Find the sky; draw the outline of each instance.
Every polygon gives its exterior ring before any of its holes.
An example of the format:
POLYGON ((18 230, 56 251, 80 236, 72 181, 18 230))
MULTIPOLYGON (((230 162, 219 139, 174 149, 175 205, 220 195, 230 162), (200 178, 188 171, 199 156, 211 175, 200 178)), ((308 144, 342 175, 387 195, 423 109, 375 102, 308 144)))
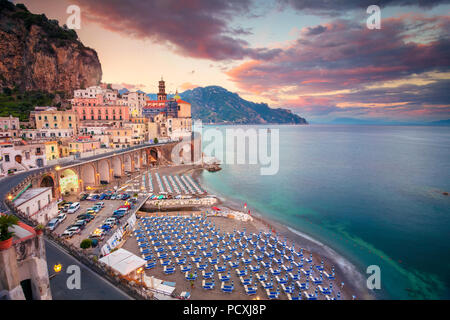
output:
POLYGON ((251 101, 268 103, 273 108, 287 108, 313 122, 327 122, 339 118, 352 118, 378 121, 423 122, 450 119, 450 0, 344 0, 340 1, 318 0, 151 0, 27 0, 14 3, 24 3, 32 13, 41 13, 64 24, 69 16, 66 11, 69 5, 78 5, 81 13, 81 27, 77 32, 83 44, 96 50, 102 65, 104 83, 118 84, 131 90, 139 89, 148 92, 156 92, 158 80, 163 76, 169 93, 180 92, 200 86, 219 85, 251 101), (380 7, 381 29, 368 29, 366 22, 370 15, 366 10, 373 3, 380 7))

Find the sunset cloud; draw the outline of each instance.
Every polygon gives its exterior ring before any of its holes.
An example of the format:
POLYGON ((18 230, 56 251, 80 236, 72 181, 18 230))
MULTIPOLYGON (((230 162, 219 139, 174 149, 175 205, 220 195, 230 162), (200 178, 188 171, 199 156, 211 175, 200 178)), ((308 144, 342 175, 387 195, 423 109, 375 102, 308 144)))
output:
MULTIPOLYGON (((427 104, 448 105, 450 101, 448 94, 442 92, 442 85, 448 81, 448 71, 450 67, 450 41, 448 34, 450 20, 447 16, 427 17, 420 15, 404 15, 400 17, 384 19, 382 30, 368 30, 363 23, 340 19, 336 19, 328 23, 306 28, 301 31, 299 38, 285 46, 277 57, 269 61, 253 60, 243 63, 227 72, 228 76, 243 91, 267 96, 276 95, 288 88, 289 93, 283 101, 278 101, 277 105, 294 108, 301 112, 312 114, 327 112, 344 111, 359 109, 369 113, 369 109, 380 109, 407 113, 420 108, 427 104), (394 83, 393 88, 381 84, 394 83), (442 78, 437 75, 447 75, 442 78)), ((449 109, 438 108, 441 113, 445 109, 450 114, 449 109)))
POLYGON ((248 12, 251 6, 251 0, 232 0, 228 1, 212 0, 179 1, 175 0, 153 1, 129 0, 114 1, 108 0, 75 0, 82 8, 83 17, 92 22, 99 24, 105 29, 139 39, 148 39, 160 44, 165 45, 180 54, 190 57, 214 60, 241 59, 248 57, 255 59, 270 59, 276 56, 281 50, 264 48, 253 48, 249 46, 248 42, 237 37, 252 34, 251 30, 240 27, 229 26, 227 22, 236 16, 243 16, 243 12, 248 12))

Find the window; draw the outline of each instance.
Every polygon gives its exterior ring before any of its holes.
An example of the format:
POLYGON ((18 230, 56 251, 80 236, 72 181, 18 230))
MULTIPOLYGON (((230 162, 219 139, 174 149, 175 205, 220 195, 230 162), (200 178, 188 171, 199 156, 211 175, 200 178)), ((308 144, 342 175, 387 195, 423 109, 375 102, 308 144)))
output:
POLYGON ((5 155, 5 162, 10 162, 10 156, 9 155, 5 155))

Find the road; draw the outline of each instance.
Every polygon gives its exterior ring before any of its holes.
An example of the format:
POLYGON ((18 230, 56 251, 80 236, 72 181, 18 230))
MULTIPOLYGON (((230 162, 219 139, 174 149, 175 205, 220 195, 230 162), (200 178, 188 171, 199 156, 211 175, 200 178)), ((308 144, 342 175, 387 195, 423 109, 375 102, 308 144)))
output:
POLYGON ((49 276, 51 275, 50 284, 52 295, 54 300, 131 300, 132 298, 84 265, 67 253, 62 248, 50 241, 46 240, 46 251, 49 276), (76 265, 80 267, 81 284, 80 289, 69 289, 67 285, 67 281, 71 274, 67 274, 67 268, 71 265, 76 265), (62 271, 54 276, 53 266, 57 264, 62 264, 62 271))
MULTIPOLYGON (((47 262, 49 269, 49 275, 53 274, 53 265, 60 263, 63 265, 63 271, 50 280, 53 299, 63 300, 64 299, 70 300, 85 299, 131 299, 130 297, 75 259, 58 246, 45 239, 47 258, 47 262), (70 265, 76 265, 80 266, 81 272, 81 290, 69 290, 66 285, 67 277, 65 273, 66 267, 70 265)), ((0 192, 0 211, 9 213, 9 210, 4 201, 8 191, 17 185, 29 175, 41 172, 54 166, 48 166, 37 170, 29 171, 6 177, 0 181, 1 185, 0 192)), ((65 163, 64 166, 72 164, 80 163, 114 154, 139 148, 145 147, 146 145, 139 146, 97 155, 90 157, 65 163)), ((150 146, 157 146, 162 144, 156 144, 150 146)))

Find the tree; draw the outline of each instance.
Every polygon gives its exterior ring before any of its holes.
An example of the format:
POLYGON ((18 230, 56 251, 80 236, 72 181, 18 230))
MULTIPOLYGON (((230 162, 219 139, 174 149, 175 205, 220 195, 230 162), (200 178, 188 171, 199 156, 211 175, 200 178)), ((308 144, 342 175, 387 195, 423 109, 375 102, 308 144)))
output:
POLYGON ((153 141, 154 141, 155 144, 159 143, 158 142, 158 138, 155 137, 153 141))
POLYGON ((0 218, 0 241, 4 241, 10 239, 14 234, 14 232, 8 230, 10 226, 11 227, 18 224, 19 219, 15 216, 11 215, 1 215, 0 218))
POLYGON ((81 241, 80 246, 83 249, 87 249, 91 247, 92 245, 92 240, 90 239, 83 239, 85 240, 81 241))

